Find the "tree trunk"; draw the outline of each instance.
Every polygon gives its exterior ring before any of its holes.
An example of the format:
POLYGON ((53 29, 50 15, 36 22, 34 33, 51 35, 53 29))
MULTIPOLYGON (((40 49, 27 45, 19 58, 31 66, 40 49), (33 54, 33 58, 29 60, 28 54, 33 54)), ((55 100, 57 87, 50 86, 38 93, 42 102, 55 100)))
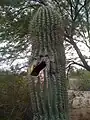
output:
POLYGON ((37 13, 34 17, 32 26, 34 35, 34 40, 32 40, 32 58, 30 66, 30 70, 27 72, 29 73, 28 75, 30 82, 30 91, 32 108, 33 116, 33 120, 68 120, 68 104, 67 89, 66 85, 65 68, 65 55, 63 43, 63 35, 61 31, 60 20, 59 16, 52 8, 46 7, 42 6, 44 7, 40 7, 37 13), (43 61, 44 61, 46 65, 41 71, 43 75, 43 81, 41 81, 40 73, 36 76, 31 75, 31 69, 33 65, 33 69, 39 63, 43 61))

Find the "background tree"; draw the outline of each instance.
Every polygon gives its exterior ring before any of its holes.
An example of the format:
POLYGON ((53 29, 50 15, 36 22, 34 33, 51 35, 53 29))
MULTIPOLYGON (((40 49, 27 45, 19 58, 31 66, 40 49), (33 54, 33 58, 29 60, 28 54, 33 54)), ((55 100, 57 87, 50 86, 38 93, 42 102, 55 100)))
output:
POLYGON ((70 59, 71 64, 76 64, 83 67, 87 70, 90 71, 90 67, 87 61, 88 58, 89 60, 89 56, 83 55, 78 45, 78 43, 82 42, 82 45, 86 45, 88 49, 89 52, 90 48, 89 39, 89 34, 90 30, 88 26, 89 26, 90 22, 89 24, 89 13, 90 1, 88 0, 80 1, 82 0, 69 0, 61 2, 57 1, 54 1, 57 5, 59 9, 59 11, 63 14, 61 15, 64 22, 63 23, 65 30, 64 28, 65 36, 65 40, 73 46, 69 46, 69 48, 74 48, 77 54, 78 54, 79 60, 80 62, 79 63, 74 60, 72 62, 70 59))
MULTIPOLYGON (((27 57, 27 59, 30 55, 30 40, 30 36, 28 32, 28 26, 30 23, 30 21, 35 12, 40 5, 43 4, 42 0, 28 0, 26 1, 22 0, 13 1, 13 2, 10 0, 5 0, 2 2, 0 2, 1 6, 0 14, 1 18, 0 20, 1 26, 1 32, 0 39, 2 40, 0 41, 5 43, 1 50, 1 53, 3 57, 3 59, 1 57, 0 61, 3 60, 4 60, 4 63, 7 60, 10 62, 8 59, 11 59, 11 61, 15 61, 13 60, 23 58, 27 57), (8 51, 8 54, 5 58, 5 55, 8 51), (25 56, 21 54, 24 52, 25 56), (13 40, 13 45, 12 43, 13 40)), ((90 45, 89 42, 90 35, 89 34, 89 16, 90 8, 89 10, 90 4, 89 0, 83 0, 85 1, 77 0, 71 0, 63 1, 55 0, 49 1, 47 0, 43 2, 48 4, 54 7, 54 8, 60 15, 62 17, 65 35, 65 40, 67 41, 65 45, 66 48, 67 47, 66 55, 69 49, 70 50, 69 53, 70 54, 72 48, 72 52, 71 56, 73 55, 74 59, 68 59, 68 61, 67 63, 80 65, 81 66, 88 70, 89 70, 89 65, 87 61, 89 61, 89 56, 85 54, 82 50, 80 46, 80 42, 88 51, 89 54, 90 45), (74 49, 76 51, 74 56, 73 54, 74 49), (71 35, 72 37, 74 39, 71 39, 71 35), (74 57, 76 55, 76 58, 74 57)))

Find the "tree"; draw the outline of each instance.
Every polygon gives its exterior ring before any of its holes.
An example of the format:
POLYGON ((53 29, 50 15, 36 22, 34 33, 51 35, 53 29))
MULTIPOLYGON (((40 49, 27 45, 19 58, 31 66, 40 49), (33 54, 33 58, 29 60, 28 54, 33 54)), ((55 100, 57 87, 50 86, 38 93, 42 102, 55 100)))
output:
POLYGON ((59 10, 58 10, 61 15, 64 22, 63 24, 65 29, 64 28, 65 35, 65 39, 69 44, 70 42, 69 48, 71 47, 72 48, 70 45, 72 45, 78 55, 78 56, 80 60, 80 62, 78 63, 74 61, 76 60, 72 61, 70 60, 71 64, 70 62, 71 66, 72 64, 76 64, 84 68, 89 71, 90 71, 90 66, 87 61, 89 58, 89 56, 83 55, 79 47, 78 46, 78 41, 80 44, 80 42, 87 46, 88 49, 90 49, 90 30, 89 26, 90 24, 89 20, 90 10, 89 11, 90 5, 90 1, 88 0, 83 0, 85 1, 79 0, 68 0, 60 2, 59 0, 53 0, 57 6, 59 10))

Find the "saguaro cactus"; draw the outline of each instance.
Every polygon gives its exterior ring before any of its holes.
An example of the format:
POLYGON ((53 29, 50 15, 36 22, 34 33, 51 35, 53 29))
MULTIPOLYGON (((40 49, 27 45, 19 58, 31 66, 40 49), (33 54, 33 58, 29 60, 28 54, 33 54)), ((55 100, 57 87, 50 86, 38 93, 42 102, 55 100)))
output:
POLYGON ((32 40, 32 59, 30 62, 30 67, 28 72, 28 76, 30 80, 30 91, 32 107, 33 116, 33 120, 68 120, 68 109, 67 90, 66 86, 65 69, 65 55, 63 43, 63 32, 60 21, 61 21, 59 16, 57 12, 50 7, 46 6, 41 6, 37 11, 33 18, 32 23, 32 25, 30 25, 31 35, 33 39, 32 40), (43 82, 43 86, 41 83, 41 79, 38 74, 35 73, 37 68, 38 68, 40 72, 42 70, 44 75, 43 82), (44 67, 41 66, 42 64, 42 62, 46 63, 44 67), (32 71, 31 69, 32 67, 32 71))

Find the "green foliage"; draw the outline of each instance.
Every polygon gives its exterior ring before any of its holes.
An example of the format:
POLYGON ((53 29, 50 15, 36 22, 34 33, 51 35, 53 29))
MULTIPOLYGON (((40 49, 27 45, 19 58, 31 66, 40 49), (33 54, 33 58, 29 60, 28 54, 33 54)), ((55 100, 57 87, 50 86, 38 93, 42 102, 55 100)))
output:
POLYGON ((80 74, 79 78, 80 78, 78 83, 79 87, 80 85, 79 90, 89 90, 90 92, 90 72, 83 70, 84 71, 80 71, 80 73, 78 74, 80 74))
POLYGON ((26 1, 28 2, 21 0, 16 0, 12 3, 15 4, 14 2, 15 2, 18 4, 15 6, 13 6, 9 4, 9 6, 6 6, 5 4, 2 6, 0 6, 1 10, 0 8, 0 43, 5 43, 6 45, 4 47, 2 46, 0 51, 2 56, 5 56, 8 52, 9 56, 8 58, 7 56, 7 59, 11 59, 9 58, 16 59, 20 54, 21 53, 22 53, 26 51, 29 46, 30 48, 30 42, 31 44, 29 37, 30 39, 29 28, 28 30, 29 26, 29 25, 33 15, 36 11, 39 6, 37 5, 33 5, 30 3, 29 2, 31 1, 26 1), (19 3, 17 3, 18 1, 19 3))
POLYGON ((78 70, 75 72, 73 71, 70 76, 70 78, 75 78, 76 80, 76 84, 74 85, 76 85, 78 90, 81 90, 86 91, 90 90, 90 72, 89 72, 85 70, 80 69, 82 70, 78 70))
POLYGON ((29 93, 28 84, 26 77, 16 74, 11 74, 13 73, 6 71, 8 72, 2 71, 0 74, 0 120, 3 118, 15 120, 17 119, 18 120, 23 120, 24 118, 24 114, 25 114, 30 102, 30 97, 29 93))
POLYGON ((18 4, 19 4, 25 0, 1 0, 0 2, 0 6, 15 6, 13 7, 18 6, 18 4))

